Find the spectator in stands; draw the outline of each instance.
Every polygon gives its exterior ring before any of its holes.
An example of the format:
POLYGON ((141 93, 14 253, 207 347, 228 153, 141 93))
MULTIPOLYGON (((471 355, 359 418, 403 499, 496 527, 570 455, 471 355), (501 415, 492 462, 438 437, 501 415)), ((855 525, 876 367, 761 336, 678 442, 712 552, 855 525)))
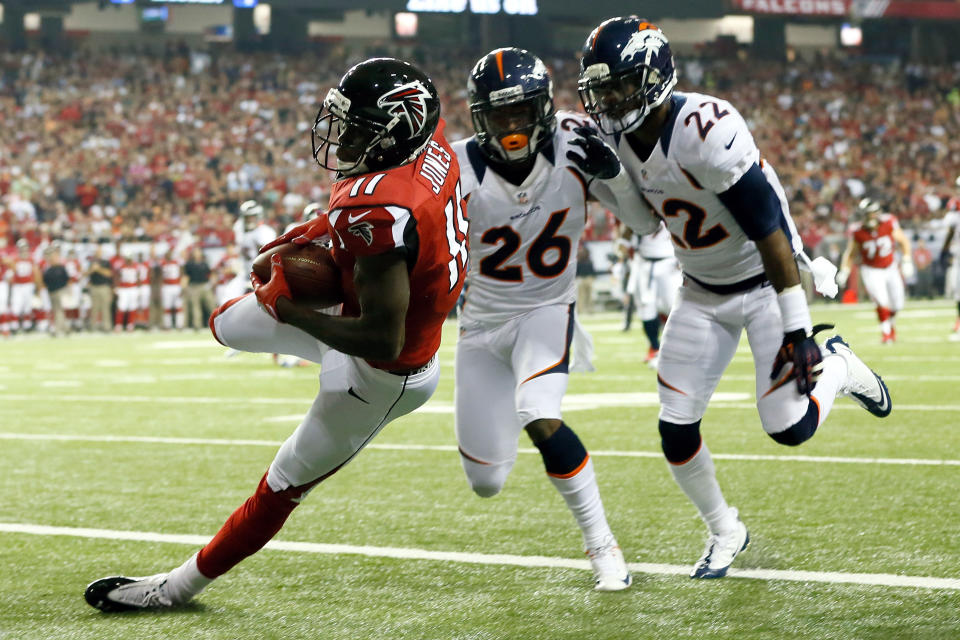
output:
POLYGON ((205 328, 207 320, 215 305, 211 282, 212 271, 205 259, 201 247, 195 247, 192 251, 189 259, 184 266, 183 270, 186 283, 184 294, 188 325, 196 331, 205 328))

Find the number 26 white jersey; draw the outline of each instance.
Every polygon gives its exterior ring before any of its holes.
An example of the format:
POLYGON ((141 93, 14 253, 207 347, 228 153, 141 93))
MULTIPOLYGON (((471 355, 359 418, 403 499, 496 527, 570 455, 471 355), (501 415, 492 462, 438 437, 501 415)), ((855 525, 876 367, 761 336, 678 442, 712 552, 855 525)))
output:
POLYGON ((791 217, 783 189, 773 168, 763 160, 744 119, 729 102, 704 94, 675 92, 671 98, 673 107, 659 139, 646 160, 640 158, 624 136, 611 136, 623 164, 641 192, 664 221, 673 238, 676 256, 685 273, 707 284, 730 285, 763 273, 764 269, 759 251, 717 195, 735 185, 754 164, 758 164, 780 203, 781 225, 797 254, 803 247, 791 217))
POLYGON ((571 129, 589 124, 587 116, 571 112, 558 112, 552 152, 538 154, 532 171, 521 185, 513 185, 488 166, 474 137, 451 144, 461 166, 461 185, 470 223, 469 234, 470 267, 467 276, 466 298, 461 317, 461 324, 498 324, 534 309, 553 304, 574 302, 576 295, 575 279, 577 247, 585 225, 588 181, 566 157, 569 141, 577 137, 571 129))

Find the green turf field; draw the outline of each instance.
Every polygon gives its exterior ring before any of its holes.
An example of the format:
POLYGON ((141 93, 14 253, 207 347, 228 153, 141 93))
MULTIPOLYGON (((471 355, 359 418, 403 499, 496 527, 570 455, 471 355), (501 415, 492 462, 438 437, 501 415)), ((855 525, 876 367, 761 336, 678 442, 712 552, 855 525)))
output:
POLYGON ((292 431, 316 391, 316 368, 280 369, 266 356, 244 354, 230 360, 208 334, 179 333, 13 339, 0 346, 0 639, 178 639, 299 638, 488 640, 673 638, 960 639, 960 342, 947 342, 956 308, 946 303, 914 303, 899 319, 897 345, 881 347, 874 314, 868 307, 815 306, 814 321, 834 321, 859 355, 886 378, 894 401, 894 413, 882 422, 843 398, 813 440, 798 448, 782 448, 763 433, 753 403, 753 364, 744 342, 702 424, 726 494, 751 531, 752 542, 726 580, 695 583, 683 574, 701 553, 706 530, 671 478, 659 453, 655 375, 640 362, 647 349, 641 330, 621 334, 616 314, 587 317, 597 351, 597 373, 572 375, 565 418, 592 452, 608 517, 636 577, 631 590, 612 594, 593 593, 578 531, 524 435, 517 464, 503 493, 489 501, 474 497, 462 475, 452 429, 454 324, 445 329, 442 384, 427 409, 390 424, 367 451, 311 494, 276 540, 307 543, 263 550, 209 587, 189 608, 174 612, 103 615, 84 604, 83 589, 93 579, 111 574, 144 575, 174 568, 190 555, 253 490, 281 441, 292 431))

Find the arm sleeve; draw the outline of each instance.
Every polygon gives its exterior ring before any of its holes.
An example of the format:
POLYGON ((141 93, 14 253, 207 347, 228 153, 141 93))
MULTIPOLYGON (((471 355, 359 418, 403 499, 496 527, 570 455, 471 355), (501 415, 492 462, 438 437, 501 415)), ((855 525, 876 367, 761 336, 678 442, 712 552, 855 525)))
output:
POLYGON ((781 226, 783 218, 780 201, 776 193, 757 164, 753 164, 740 178, 737 182, 724 192, 717 194, 721 202, 725 205, 749 239, 756 241, 765 238, 781 226))
POLYGON ((619 219, 632 229, 637 234, 644 235, 656 232, 660 222, 649 206, 642 198, 628 174, 621 168, 620 173, 615 177, 608 180, 593 180, 589 186, 589 192, 593 195, 619 219))

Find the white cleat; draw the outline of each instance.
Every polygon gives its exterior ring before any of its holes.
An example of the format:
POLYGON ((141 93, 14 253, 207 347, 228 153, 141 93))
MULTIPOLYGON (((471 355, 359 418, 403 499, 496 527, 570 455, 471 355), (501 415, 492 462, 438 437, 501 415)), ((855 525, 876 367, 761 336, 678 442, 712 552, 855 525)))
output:
POLYGON ((168 572, 147 577, 131 578, 118 576, 100 579, 90 584, 85 591, 85 598, 88 604, 106 613, 147 609, 169 608, 176 605, 166 591, 168 572))
POLYGON ((747 548, 749 541, 749 532, 740 519, 736 508, 730 508, 737 523, 735 527, 731 532, 719 534, 710 534, 703 554, 691 572, 690 577, 696 579, 711 579, 724 577, 732 563, 739 553, 747 548))
POLYGON ((848 396, 873 415, 883 418, 890 414, 892 407, 892 403, 888 389, 882 379, 854 354, 847 343, 839 335, 825 341, 824 347, 828 352, 841 356, 846 362, 848 371, 847 378, 840 388, 842 394, 848 396))
POLYGON ((601 545, 587 549, 585 553, 589 557, 595 578, 595 591, 618 591, 626 589, 632 585, 632 577, 628 570, 621 549, 611 533, 606 537, 601 545))

